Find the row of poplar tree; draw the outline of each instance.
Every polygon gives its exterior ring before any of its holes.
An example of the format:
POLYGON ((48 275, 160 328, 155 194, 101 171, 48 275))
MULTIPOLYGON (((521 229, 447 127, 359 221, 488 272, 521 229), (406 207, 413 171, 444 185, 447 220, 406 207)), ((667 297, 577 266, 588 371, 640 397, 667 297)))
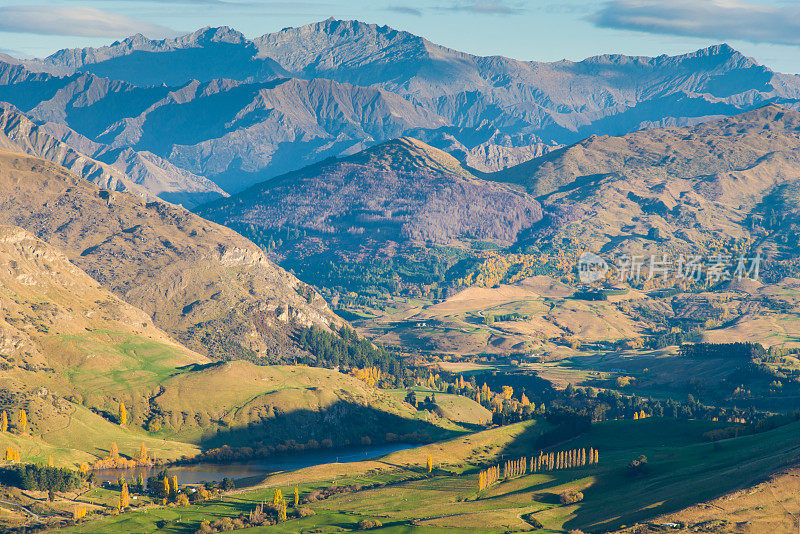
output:
POLYGON ((504 461, 502 473, 499 465, 489 467, 479 472, 478 485, 480 492, 502 479, 507 479, 525 475, 529 472, 549 471, 575 468, 599 463, 599 451, 593 448, 582 448, 546 453, 540 451, 539 455, 529 458, 523 457, 518 459, 504 461))

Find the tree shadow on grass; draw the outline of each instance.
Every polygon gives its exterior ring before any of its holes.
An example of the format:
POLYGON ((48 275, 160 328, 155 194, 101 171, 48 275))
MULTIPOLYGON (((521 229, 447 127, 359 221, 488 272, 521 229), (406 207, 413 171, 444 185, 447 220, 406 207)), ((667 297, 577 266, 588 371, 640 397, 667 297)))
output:
POLYGON ((452 437, 460 434, 419 419, 412 419, 353 402, 339 401, 322 410, 301 409, 282 412, 276 406, 273 416, 263 418, 258 422, 235 428, 223 429, 201 441, 200 446, 206 450, 225 446, 255 448, 289 444, 288 449, 281 452, 298 452, 307 450, 304 445, 313 440, 320 444, 327 439, 335 447, 388 443, 387 436, 394 442, 421 443, 452 437))
POLYGON ((601 532, 648 520, 659 515, 677 511, 698 503, 714 499, 735 490, 758 483, 796 459, 800 447, 794 437, 800 425, 795 424, 759 434, 721 441, 715 444, 698 442, 675 448, 673 453, 650 458, 647 474, 632 477, 624 461, 604 467, 602 459, 596 477, 596 482, 584 490, 584 500, 574 512, 574 517, 564 524, 564 529, 580 529, 587 532, 601 532))

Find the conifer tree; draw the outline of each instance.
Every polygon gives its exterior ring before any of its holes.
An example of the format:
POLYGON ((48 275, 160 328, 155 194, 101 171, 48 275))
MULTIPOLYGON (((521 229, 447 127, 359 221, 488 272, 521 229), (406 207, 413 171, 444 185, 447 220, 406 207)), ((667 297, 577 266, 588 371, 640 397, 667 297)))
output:
POLYGON ((21 408, 18 413, 17 429, 20 433, 24 433, 27 429, 28 421, 26 412, 21 408))
POLYGON ((586 464, 586 452, 585 448, 581 448, 580 466, 585 466, 586 464))
POLYGON ((0 413, 0 432, 7 432, 8 430, 8 418, 7 414, 5 410, 3 410, 1 415, 0 413))
POLYGON ((126 425, 127 421, 127 411, 124 402, 120 401, 119 403, 118 412, 118 421, 120 425, 126 425))

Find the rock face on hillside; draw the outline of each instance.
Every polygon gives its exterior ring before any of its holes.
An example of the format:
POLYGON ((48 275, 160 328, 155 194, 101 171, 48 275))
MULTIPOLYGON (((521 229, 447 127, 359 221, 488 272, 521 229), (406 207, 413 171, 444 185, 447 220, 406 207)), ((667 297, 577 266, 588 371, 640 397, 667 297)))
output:
MULTIPOLYGON (((68 260, 63 253, 19 227, 0 225, 0 279, 3 289, 0 299, 4 315, 0 319, 0 356, 6 365, 4 369, 20 367, 33 371, 69 365, 80 367, 90 362, 90 356, 50 350, 55 343, 53 336, 94 336, 90 332, 115 332, 122 336, 136 336, 166 346, 172 351, 175 365, 206 362, 204 358, 180 346, 154 325, 148 315, 116 297, 68 260)), ((20 379, 21 370, 14 375, 20 379)))
POLYGON ((508 243, 514 242, 518 233, 539 221, 542 216, 540 204, 532 197, 500 184, 479 179, 468 172, 450 155, 412 138, 402 138, 382 144, 350 157, 327 161, 261 184, 229 199, 200 208, 201 215, 224 224, 239 224, 278 228, 286 226, 308 230, 328 236, 324 241, 335 241, 349 236, 365 246, 382 247, 388 242, 449 244, 465 238, 508 243))
POLYGON ((154 41, 138 35, 105 47, 62 50, 40 61, 0 61, 0 100, 9 101, 36 120, 59 124, 114 150, 146 151, 192 174, 208 178, 230 194, 332 156, 348 155, 399 136, 413 137, 447 151, 477 170, 488 172, 513 166, 592 135, 621 135, 646 127, 683 126, 734 114, 773 102, 796 108, 800 99, 800 78, 772 72, 724 44, 677 56, 639 57, 603 55, 576 62, 525 62, 498 56, 479 57, 442 47, 415 35, 383 26, 332 19, 249 39, 229 28, 206 28, 178 38, 154 41))
POLYGON ((183 209, 160 202, 148 202, 127 193, 104 190, 47 161, 17 153, 0 152, 0 223, 18 225, 66 253, 67 257, 96 280, 123 299, 146 312, 157 325, 194 350, 218 358, 264 358, 272 361, 291 356, 295 348, 290 336, 291 324, 327 326, 341 322, 311 288, 268 260, 257 246, 228 229, 199 218, 183 209))

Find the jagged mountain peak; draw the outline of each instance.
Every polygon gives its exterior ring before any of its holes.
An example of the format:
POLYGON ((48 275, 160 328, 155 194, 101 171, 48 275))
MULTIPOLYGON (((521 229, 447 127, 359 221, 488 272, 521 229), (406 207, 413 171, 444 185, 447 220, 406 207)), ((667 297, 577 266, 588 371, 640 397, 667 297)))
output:
POLYGON ((217 43, 242 44, 250 41, 240 32, 228 26, 213 27, 207 26, 189 34, 179 37, 174 40, 175 44, 190 45, 204 45, 210 43, 217 43))
POLYGON ((726 43, 722 43, 682 54, 670 55, 665 54, 657 56, 634 56, 619 54, 603 54, 590 57, 578 62, 580 64, 617 65, 649 65, 655 67, 666 67, 689 66, 695 70, 714 70, 721 67, 736 68, 744 68, 760 66, 755 60, 746 56, 726 43))

